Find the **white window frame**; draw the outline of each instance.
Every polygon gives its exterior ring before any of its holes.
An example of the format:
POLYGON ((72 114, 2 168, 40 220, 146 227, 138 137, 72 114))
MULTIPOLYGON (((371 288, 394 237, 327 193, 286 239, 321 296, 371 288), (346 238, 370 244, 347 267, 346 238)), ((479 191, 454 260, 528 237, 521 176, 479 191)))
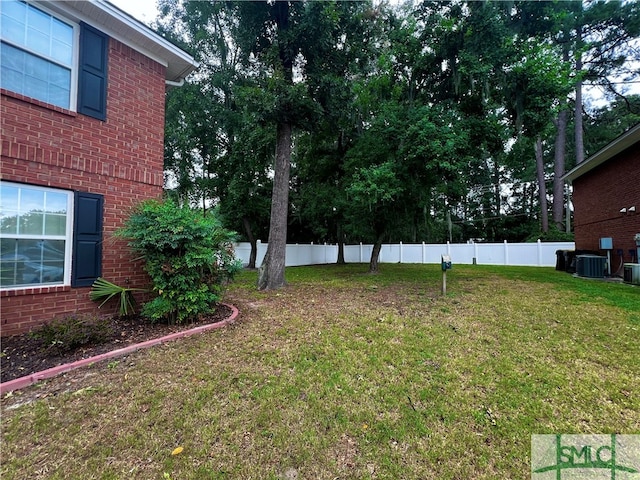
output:
MULTIPOLYGON (((68 25, 73 28, 72 40, 73 44, 72 60, 71 67, 69 108, 58 105, 49 103, 43 100, 33 97, 29 97, 39 101, 75 112, 77 111, 78 83, 79 61, 80 28, 77 23, 51 10, 40 4, 35 5, 32 1, 18 0, 19 2, 24 3, 45 13, 68 25)), ((40 53, 33 52, 27 47, 23 45, 18 45, 2 37, 1 42, 6 44, 54 64, 68 68, 68 65, 62 65, 55 60, 40 53)), ((0 11, 4 2, 0 0, 0 11)), ((14 92, 21 95, 28 96, 20 92, 14 92)))
POLYGON ((60 193, 67 195, 67 210, 65 232, 65 236, 59 235, 9 234, 0 234, 0 238, 5 239, 46 240, 61 240, 65 241, 64 273, 62 282, 40 283, 27 284, 12 286, 4 286, 0 287, 1 291, 12 290, 20 290, 36 288, 42 288, 58 286, 71 286, 73 241, 74 213, 74 192, 69 190, 46 187, 30 184, 25 184, 6 181, 0 181, 1 185, 21 188, 25 188, 47 192, 60 193))

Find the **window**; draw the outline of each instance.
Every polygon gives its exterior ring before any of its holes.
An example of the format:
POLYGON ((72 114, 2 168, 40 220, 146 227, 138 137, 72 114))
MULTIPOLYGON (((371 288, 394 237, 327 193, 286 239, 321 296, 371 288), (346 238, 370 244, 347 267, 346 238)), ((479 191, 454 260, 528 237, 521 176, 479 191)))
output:
POLYGON ((90 286, 101 274, 103 197, 96 194, 68 191, 1 181, 0 186, 0 288, 5 289, 52 285, 90 286))
POLYGON ((73 25, 65 22, 29 4, 15 0, 2 0, 1 5, 1 57, 0 84, 3 88, 67 109, 75 109, 74 50, 75 29, 73 25))
POLYGON ((0 187, 0 288, 42 285, 70 284, 70 263, 73 192, 1 182, 0 187))
POLYGON ((108 36, 102 32, 84 23, 77 25, 67 22, 28 3, 16 0, 0 0, 0 87, 53 105, 106 121, 108 36))

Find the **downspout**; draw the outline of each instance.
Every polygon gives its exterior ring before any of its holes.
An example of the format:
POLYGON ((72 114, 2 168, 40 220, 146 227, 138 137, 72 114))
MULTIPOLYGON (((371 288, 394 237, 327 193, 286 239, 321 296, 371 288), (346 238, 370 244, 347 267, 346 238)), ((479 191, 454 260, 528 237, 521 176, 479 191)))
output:
POLYGON ((569 183, 565 183, 566 190, 567 194, 566 203, 566 210, 565 214, 566 218, 565 223, 565 233, 570 234, 571 232, 571 211, 570 207, 571 195, 571 191, 569 183))

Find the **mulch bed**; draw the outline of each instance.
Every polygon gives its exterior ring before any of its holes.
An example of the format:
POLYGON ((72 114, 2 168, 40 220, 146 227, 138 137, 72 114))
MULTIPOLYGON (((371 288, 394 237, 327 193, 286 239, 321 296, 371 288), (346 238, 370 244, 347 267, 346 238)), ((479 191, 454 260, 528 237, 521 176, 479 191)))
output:
POLYGON ((0 374, 1 382, 5 382, 37 372, 129 346, 199 326, 218 322, 226 319, 233 313, 230 307, 219 303, 215 311, 194 321, 177 325, 172 325, 160 323, 152 323, 139 316, 111 318, 114 333, 99 344, 88 344, 68 352, 60 352, 46 345, 32 334, 26 333, 1 339, 0 374))

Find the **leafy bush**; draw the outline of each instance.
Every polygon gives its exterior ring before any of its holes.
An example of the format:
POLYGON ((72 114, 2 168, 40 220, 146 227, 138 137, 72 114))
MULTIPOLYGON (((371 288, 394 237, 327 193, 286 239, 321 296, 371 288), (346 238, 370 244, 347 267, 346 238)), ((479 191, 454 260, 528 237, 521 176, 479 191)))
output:
POLYGON ((75 314, 57 318, 43 325, 31 334, 36 338, 42 341, 46 348, 52 350, 50 351, 63 353, 85 345, 103 343, 113 336, 114 330, 109 318, 94 316, 96 315, 80 315, 75 314))
POLYGON ((535 234, 528 238, 527 241, 535 242, 539 239, 543 242, 573 242, 575 237, 573 233, 567 233, 558 229, 554 227, 550 227, 549 231, 545 233, 541 233, 535 234))
POLYGON ((128 239, 130 247, 145 260, 145 269, 151 278, 153 289, 158 296, 143 306, 142 314, 155 321, 163 319, 178 323, 211 312, 221 297, 224 284, 233 278, 234 274, 241 269, 241 262, 235 258, 232 243, 235 234, 223 228, 215 210, 204 213, 185 206, 180 206, 171 200, 161 202, 150 200, 142 203, 134 210, 118 234, 128 239))

